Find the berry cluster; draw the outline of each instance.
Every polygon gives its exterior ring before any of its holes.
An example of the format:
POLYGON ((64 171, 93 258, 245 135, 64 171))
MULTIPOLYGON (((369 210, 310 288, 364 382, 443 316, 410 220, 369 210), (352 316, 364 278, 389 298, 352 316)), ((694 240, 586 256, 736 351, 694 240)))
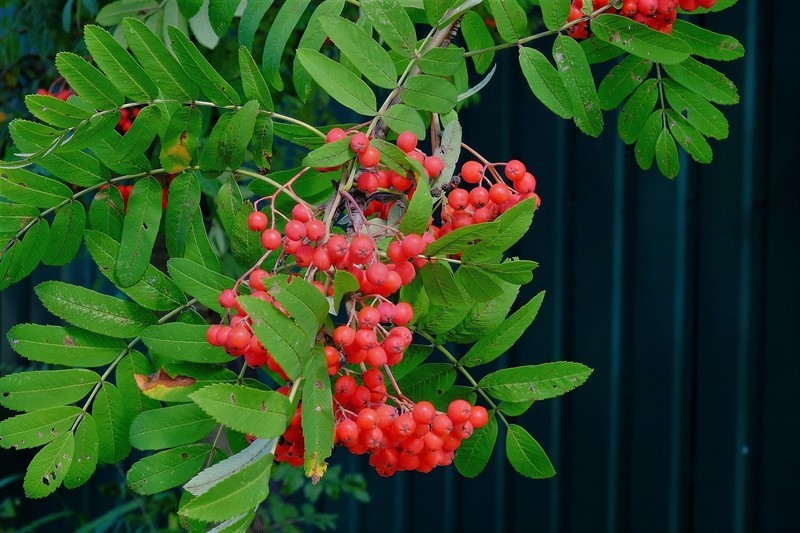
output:
MULTIPOLYGON (((618 13, 635 21, 667 34, 671 33, 673 24, 677 16, 677 8, 690 12, 700 7, 707 8, 713 7, 717 0, 625 0, 619 11, 612 7, 606 11, 610 13, 618 13)), ((570 27, 568 31, 571 36, 577 39, 584 39, 590 36, 588 21, 583 21, 570 27)), ((583 0, 573 0, 568 21, 575 21, 585 16, 582 12, 583 0)), ((608 6, 610 0, 592 0, 592 6, 595 10, 608 6)))
MULTIPOLYGON (((221 322, 207 329, 207 342, 224 348, 232 357, 243 356, 247 365, 254 368, 265 366, 285 383, 277 391, 288 394, 288 376, 254 333, 251 320, 238 301, 238 285, 248 286, 253 297, 270 303, 283 313, 288 314, 270 292, 269 278, 282 269, 291 277, 302 275, 324 295, 332 296, 337 272, 348 272, 359 285, 345 301, 347 316, 345 323, 320 332, 325 360, 332 382, 335 419, 335 442, 358 454, 370 453, 370 463, 384 477, 403 470, 429 471, 437 466, 450 464, 460 443, 489 421, 486 409, 463 400, 452 401, 445 412, 439 412, 427 401, 414 402, 402 394, 391 372, 412 342, 413 332, 407 327, 414 319, 414 309, 408 302, 398 301, 397 291, 414 280, 419 269, 436 258, 424 255, 425 248, 442 235, 470 224, 490 221, 525 198, 535 198, 536 180, 520 160, 498 163, 467 161, 453 181, 441 187, 450 194, 442 198, 441 226, 432 221, 422 234, 402 233, 388 221, 388 213, 395 201, 408 201, 415 191, 414 176, 403 176, 380 163, 381 155, 366 134, 334 128, 327 135, 327 143, 347 138, 358 168, 342 168, 343 172, 352 172, 353 194, 344 189, 339 193, 349 217, 346 232, 335 227, 335 208, 316 208, 302 201, 291 189, 292 182, 302 176, 301 172, 271 196, 257 201, 270 203, 270 211, 256 209, 247 217, 248 230, 260 233, 260 243, 266 254, 231 287, 219 294, 219 304, 227 311, 221 322), (296 201, 288 216, 275 209, 275 196, 286 193, 296 201), (277 254, 273 273, 262 269, 263 262, 272 254, 277 254), (503 166, 505 178, 497 171, 503 166)), ((276 461, 302 465, 305 451, 300 406, 280 439, 275 452, 276 461)), ((425 169, 420 179, 436 179, 445 168, 442 159, 418 149, 418 138, 406 131, 397 137, 396 146, 425 169)))

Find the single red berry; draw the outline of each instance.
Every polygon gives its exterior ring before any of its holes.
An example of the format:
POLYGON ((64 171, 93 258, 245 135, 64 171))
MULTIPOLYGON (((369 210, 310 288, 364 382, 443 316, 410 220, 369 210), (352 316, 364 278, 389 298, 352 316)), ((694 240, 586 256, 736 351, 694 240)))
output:
POLYGON ((211 326, 207 329, 206 336, 207 342, 213 346, 217 346, 217 336, 219 329, 224 326, 216 324, 211 326))
POLYGON ((356 345, 365 350, 368 350, 374 347, 378 344, 377 339, 376 333, 371 329, 365 329, 363 328, 356 331, 355 338, 355 345, 356 345))
POLYGON ((376 262, 369 265, 366 270, 366 277, 374 286, 381 286, 387 280, 389 273, 388 267, 384 263, 376 262))
POLYGON ((286 225, 284 230, 286 235, 289 239, 297 241, 301 241, 306 235, 306 227, 304 222, 296 219, 288 221, 286 225))
POLYGON ((465 209, 469 206, 470 202, 470 193, 464 189, 456 188, 451 191, 448 196, 448 205, 456 210, 461 210, 465 209))
POLYGON ((413 234, 409 234, 403 238, 401 245, 402 247, 402 251, 409 257, 413 257, 422 254, 426 245, 421 235, 413 234))
POLYGON ((229 350, 234 351, 243 351, 248 347, 251 340, 251 334, 245 327, 241 326, 232 328, 226 339, 226 345, 229 350))
POLYGON ((368 263, 372 256, 374 251, 374 242, 370 237, 363 235, 359 235, 352 239, 349 246, 349 251, 354 263, 359 264, 364 264, 368 263))
POLYGON ((312 219, 305 223, 306 229, 306 236, 310 241, 315 242, 319 241, 323 239, 327 233, 327 229, 325 225, 321 220, 312 219))
POLYGON ((469 204, 478 209, 484 206, 488 203, 489 199, 489 191, 485 188, 481 186, 473 188, 468 195, 469 204))
POLYGON ((380 320, 380 313, 376 307, 368 306, 359 310, 357 317, 359 328, 373 328, 379 324, 380 320))
POLYGON ((496 204, 503 204, 511 195, 509 188, 505 184, 501 183, 496 183, 491 186, 489 190, 489 194, 490 200, 496 204))
POLYGON ((280 234, 277 230, 273 229, 268 229, 262 232, 261 239, 261 245, 264 249, 271 250, 276 250, 281 244, 282 239, 280 234))
POLYGON ((309 267, 313 262, 315 252, 314 248, 309 245, 301 245, 294 254, 296 263, 298 267, 304 268, 309 267))
POLYGON ((428 174, 430 178, 438 177, 441 173, 444 168, 444 163, 440 157, 436 156, 430 156, 425 158, 423 165, 428 174))
POLYGON ((325 271, 329 270, 332 266, 333 262, 326 248, 322 247, 319 247, 314 250, 312 261, 315 267, 321 271, 325 271))
POLYGON ((336 424, 336 435, 338 439, 343 445, 347 446, 350 444, 358 441, 359 433, 359 428, 355 421, 349 419, 345 419, 336 424))
POLYGON ((462 167, 461 172, 461 177, 465 182, 473 184, 480 182, 483 177, 483 172, 484 168, 482 164, 476 161, 466 161, 462 167))
POLYGON ((355 340, 356 331, 346 325, 342 325, 337 327, 334 331, 333 340, 336 345, 340 347, 346 347, 352 345, 355 340))
POLYGON ((364 152, 368 148, 370 143, 369 138, 365 133, 358 132, 350 137, 350 147, 353 152, 360 154, 364 152))
POLYGON ((358 156, 359 161, 362 166, 369 168, 377 166, 379 164, 381 155, 379 151, 375 147, 369 146, 362 152, 358 156))
POLYGON ((307 222, 312 219, 312 214, 309 208, 302 204, 296 204, 292 209, 292 218, 303 223, 307 222))
POLYGON ((330 143, 345 138, 347 135, 343 129, 338 127, 333 127, 326 135, 326 143, 330 143))
POLYGON ((257 291, 262 291, 266 290, 266 288, 263 281, 271 275, 263 269, 257 268, 252 271, 249 276, 249 284, 252 290, 257 291))
POLYGON ((395 307, 395 311, 392 320, 393 323, 398 326, 404 326, 412 320, 414 315, 412 306, 406 302, 399 302, 395 307))
POLYGON ((365 193, 369 194, 373 193, 377 191, 379 185, 377 175, 372 172, 362 172, 358 177, 357 182, 357 186, 359 190, 365 193))
POLYGON ((469 419, 471 412, 471 407, 470 403, 462 399, 458 399, 452 401, 448 406, 447 413, 448 417, 452 420, 454 424, 462 424, 469 419))
POLYGON ((474 429, 478 429, 484 426, 488 423, 489 419, 488 413, 486 409, 482 406, 477 406, 472 407, 469 419, 469 421, 472 425, 474 429))
POLYGON ((223 290, 218 298, 218 300, 221 306, 227 309, 234 307, 236 303, 237 295, 236 291, 229 289, 223 290))
POLYGON ((412 411, 413 418, 417 424, 422 424, 426 425, 430 424, 436 415, 436 411, 433 405, 427 401, 419 401, 414 407, 412 411))
POLYGON ((268 219, 267 215, 259 211, 253 211, 248 217, 248 226, 251 231, 262 232, 266 229, 268 223, 268 219))
POLYGON ((418 138, 414 133, 406 131, 399 134, 396 143, 399 148, 404 152, 408 153, 413 151, 417 146, 418 142, 418 138))
POLYGON ((370 367, 374 368, 378 368, 382 366, 387 364, 387 355, 384 349, 380 346, 375 346, 367 350, 365 361, 370 367))
POLYGON ((526 171, 526 167, 521 161, 517 160, 509 160, 506 165, 504 171, 506 177, 513 182, 519 179, 524 175, 526 171))

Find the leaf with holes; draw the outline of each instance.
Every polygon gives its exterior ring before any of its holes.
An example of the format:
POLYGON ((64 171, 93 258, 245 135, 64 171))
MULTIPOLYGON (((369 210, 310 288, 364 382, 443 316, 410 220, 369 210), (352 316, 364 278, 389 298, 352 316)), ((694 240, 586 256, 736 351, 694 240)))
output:
POLYGON ((0 422, 0 447, 4 448, 23 449, 37 447, 45 444, 68 432, 77 418, 82 412, 81 408, 73 406, 59 406, 42 409, 34 412, 21 414, 8 418, 0 422))
POLYGON ((75 441, 73 432, 64 433, 48 444, 34 456, 27 469, 23 484, 25 495, 30 498, 42 498, 52 493, 62 484, 67 473, 72 465, 75 441))

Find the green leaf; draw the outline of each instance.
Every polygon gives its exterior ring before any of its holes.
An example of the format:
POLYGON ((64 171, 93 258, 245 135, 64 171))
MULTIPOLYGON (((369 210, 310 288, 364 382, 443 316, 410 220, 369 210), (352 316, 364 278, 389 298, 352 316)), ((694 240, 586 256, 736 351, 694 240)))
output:
POLYGON ((442 22, 445 15, 455 3, 461 3, 454 0, 423 0, 423 4, 427 19, 431 26, 436 26, 441 22, 442 22))
POLYGON ((440 256, 448 254, 453 254, 465 251, 469 247, 480 241, 489 241, 495 237, 499 231, 501 225, 490 222, 470 225, 459 228, 432 242, 425 247, 424 254, 427 256, 440 256))
POLYGON ((350 149, 350 138, 347 137, 333 142, 327 143, 307 154, 302 162, 302 166, 319 167, 335 167, 343 164, 353 158, 354 154, 350 149))
POLYGON ((454 385, 445 390, 438 390, 434 396, 430 397, 431 402, 437 411, 446 412, 448 407, 451 402, 457 399, 461 399, 465 400, 471 404, 474 404, 477 398, 477 395, 474 388, 470 386, 454 385))
POLYGON ((509 424, 506 439, 506 452, 509 462, 516 471, 524 476, 536 479, 548 478, 555 475, 555 471, 545 452, 534 438, 523 428, 515 424, 509 424))
POLYGON ((526 412, 535 402, 534 400, 527 400, 529 401, 517 402, 501 402, 498 406, 498 410, 504 414, 510 416, 520 416, 526 412))
POLYGON ((625 17, 614 14, 601 14, 591 20, 590 27, 600 40, 606 41, 619 48, 636 56, 663 64, 677 64, 688 58, 691 53, 691 48, 681 39, 650 28, 625 17))
POLYGON ((391 106, 382 116, 383 120, 389 127, 393 131, 399 134, 408 131, 412 132, 420 139, 424 139, 427 133, 425 125, 418 112, 414 109, 403 104, 398 103, 391 106))
MULTIPOLYGON (((145 308, 158 311, 170 311, 185 304, 186 299, 183 293, 177 285, 163 273, 152 265, 148 264, 144 275, 140 281, 128 287, 120 287, 121 291, 137 303, 145 308)), ((88 230, 85 237, 87 249, 103 275, 112 282, 116 284, 116 270, 119 245, 114 239, 100 232, 88 230)))
POLYGON ((645 123, 651 114, 659 96, 658 81, 652 77, 640 85, 624 105, 619 115, 618 126, 618 132, 622 140, 627 144, 632 144, 636 142, 645 123))
POLYGON ((729 124, 723 113, 701 96, 670 79, 661 80, 662 82, 666 98, 671 107, 703 135, 717 139, 724 139, 728 137, 729 131, 729 124))
POLYGON ((576 125, 586 134, 595 137, 599 136, 603 128, 603 118, 592 74, 589 65, 582 48, 574 39, 563 35, 558 35, 553 46, 553 53, 561 79, 571 99, 573 112, 576 125))
POLYGON ((121 135, 114 130, 106 136, 96 139, 92 144, 91 149, 103 165, 107 167, 115 173, 120 174, 133 174, 150 170, 150 163, 143 153, 130 153, 121 158, 121 153, 135 146, 140 139, 136 139, 130 146, 123 148, 123 139, 121 135))
POLYGON ((221 187, 217 199, 219 206, 218 214, 226 233, 230 239, 231 252, 234 258, 242 268, 248 268, 260 259, 263 253, 263 249, 260 245, 260 233, 249 231, 247 218, 254 210, 249 201, 243 204, 241 193, 238 183, 231 176, 221 187))
POLYGON ((381 155, 381 163, 393 170, 402 176, 406 176, 411 173, 417 176, 425 176, 424 169, 420 163, 412 159, 394 144, 381 139, 371 139, 370 146, 375 148, 381 155))
POLYGON ((115 369, 115 383, 124 400, 129 420, 133 420, 139 413, 147 410, 161 408, 161 403, 146 396, 140 391, 134 374, 147 375, 151 374, 153 370, 149 360, 139 351, 131 350, 131 352, 120 360, 115 369))
POLYGON ((199 407, 191 402, 142 412, 134 418, 130 427, 130 442, 132 446, 140 450, 158 450, 192 443, 204 438, 214 429, 217 423, 199 407))
POLYGON ((158 10, 159 6, 158 2, 154 0, 118 0, 110 3, 102 7, 97 13, 95 20, 98 24, 108 27, 116 25, 123 21, 125 17, 139 17, 158 10))
POLYGON ((439 76, 452 76, 464 62, 464 49, 457 47, 443 48, 437 47, 429 50, 420 58, 418 65, 421 71, 428 74, 439 76))
POLYGON ((99 460, 105 463, 116 463, 127 457, 131 449, 129 438, 129 433, 131 421, 122 395, 116 387, 105 381, 92 404, 92 415, 96 423, 99 440, 99 460))
POLYGON ((413 197, 409 203, 408 208, 401 221, 398 228, 403 234, 411 234, 409 233, 421 234, 426 230, 429 224, 432 213, 433 205, 433 199, 430 193, 430 188, 427 178, 422 175, 418 182, 413 197))
POLYGON ((273 0, 251 0, 246 3, 244 12, 239 23, 238 34, 238 39, 240 44, 248 49, 252 49, 253 40, 263 18, 273 3, 273 0))
POLYGON ((202 116, 200 110, 195 107, 180 107, 172 114, 165 134, 162 139, 162 144, 160 154, 160 161, 164 171, 173 174, 183 171, 196 155, 197 145, 202 132, 202 116))
POLYGON ((134 101, 150 101, 158 97, 158 89, 153 81, 144 70, 114 38, 111 34, 97 26, 87 25, 84 30, 84 37, 87 48, 93 59, 119 91, 134 101))
POLYGON ((667 111, 667 124, 676 142, 697 162, 707 164, 712 161, 712 151, 705 138, 680 115, 672 109, 667 111))
POLYGON ((212 29, 217 36, 222 37, 226 34, 228 29, 232 22, 241 0, 216 0, 208 2, 208 14, 212 29))
POLYGON ((21 241, 17 240, 0 258, 0 290, 5 288, 28 276, 35 270, 45 252, 45 247, 41 244, 48 241, 49 235, 49 226, 45 220, 40 219, 29 228, 21 241))
POLYGON ((238 300, 252 320, 252 329, 269 352, 291 380, 297 379, 301 373, 307 358, 310 354, 313 346, 312 342, 301 328, 290 318, 285 316, 273 304, 247 296, 242 296, 238 300))
POLYGON ((86 483, 96 470, 98 459, 99 443, 96 424, 93 418, 88 414, 84 414, 75 433, 74 456, 72 465, 64 478, 64 486, 70 489, 74 489, 86 483))
POLYGON ((570 10, 571 5, 569 0, 540 0, 539 4, 542 12, 542 18, 547 29, 554 31, 558 30, 562 25, 566 23, 570 10))
POLYGON ((52 224, 50 236, 42 261, 45 265, 60 266, 65 265, 74 259, 80 247, 84 235, 86 220, 86 211, 81 201, 73 201, 58 209, 52 224))
POLYGON ((693 55, 709 59, 726 61, 738 59, 744 57, 744 49, 740 42, 731 36, 719 34, 691 23, 682 19, 677 19, 673 22, 672 35, 687 43, 691 47, 693 55))
POLYGON ((363 0, 360 5, 368 20, 391 48, 406 57, 411 57, 415 50, 417 43, 416 34, 413 23, 403 7, 398 2, 391 0, 363 0))
POLYGON ((89 225, 92 229, 103 233, 118 241, 121 239, 124 220, 124 206, 121 194, 116 186, 113 185, 99 190, 94 197, 90 206, 88 216, 89 225))
POLYGON ((125 101, 124 95, 99 71, 83 58, 71 52, 61 52, 56 55, 55 61, 58 71, 65 79, 71 88, 84 100, 96 109, 101 111, 119 108, 125 101))
POLYGON ((190 479, 202 469, 213 449, 210 444, 200 443, 186 445, 156 453, 133 464, 127 473, 126 480, 131 489, 138 494, 145 495, 156 494, 181 485, 190 479))
POLYGON ((519 60, 522 71, 532 92, 546 107, 559 116, 566 119, 573 118, 573 106, 571 96, 558 72, 541 52, 532 48, 522 47, 519 50, 519 60))
POLYGON ((106 365, 118 356, 126 347, 126 343, 120 340, 96 334, 73 327, 50 326, 31 324, 18 324, 9 331, 7 336, 10 346, 18 353, 29 360, 72 367, 97 367, 106 365))
MULTIPOLYGON (((322 29, 321 20, 324 16, 339 16, 343 8, 345 0, 324 0, 313 11, 306 28, 296 48, 306 48, 318 50, 322 47, 327 38, 326 32, 322 29)), ((295 56, 292 70, 294 87, 298 96, 303 102, 307 101, 312 89, 311 78, 308 73, 303 67, 298 58, 295 56)))
POLYGON ((197 299, 205 306, 220 313, 225 313, 218 301, 218 297, 223 290, 233 287, 235 280, 218 273, 188 259, 180 258, 173 258, 168 261, 167 265, 170 276, 183 291, 197 299))
POLYGON ((206 339, 207 326, 174 322, 152 326, 143 331, 141 335, 142 340, 151 352, 167 359, 200 363, 227 363, 231 357, 220 347, 210 345, 206 339))
POLYGON ((23 485, 25 495, 29 498, 42 498, 51 494, 63 483, 64 479, 72 464, 74 448, 74 436, 72 432, 67 432, 48 444, 36 454, 27 469, 23 485))
POLYGON ((262 108, 271 111, 274 109, 270 92, 266 82, 261 72, 249 51, 246 47, 240 47, 239 52, 239 61, 243 90, 245 98, 249 100, 257 100, 260 104, 262 108))
POLYGON ((535 206, 534 199, 527 199, 520 202, 493 221, 492 224, 497 225, 497 231, 493 238, 483 240, 464 250, 462 260, 466 262, 480 262, 492 259, 509 249, 515 244, 526 234, 532 223, 535 206))
POLYGON ((485 426, 475 430, 469 438, 464 440, 457 450, 454 461, 456 468, 461 475, 470 478, 475 477, 483 471, 491 458, 497 438, 498 430, 498 424, 495 416, 490 416, 489 421, 485 426))
POLYGON ((408 78, 402 89, 401 94, 404 103, 419 110, 442 114, 446 114, 454 108, 459 94, 455 86, 442 78, 421 74, 408 78))
POLYGON ((601 82, 598 91, 598 95, 602 109, 607 110, 615 109, 647 78, 653 67, 653 61, 629 55, 612 69, 601 82))
POLYGON ((650 115, 642 128, 635 146, 635 154, 638 165, 645 170, 649 169, 652 164, 656 149, 656 144, 663 126, 663 110, 657 110, 650 115))
POLYGON ((396 380, 400 380, 410 372, 416 368, 428 358, 432 352, 433 346, 427 346, 412 344, 406 349, 400 362, 392 367, 392 373, 396 380))
POLYGON ((157 134, 160 126, 162 117, 159 108, 151 105, 142 108, 128 131, 116 146, 114 151, 107 160, 110 160, 116 166, 126 163, 128 159, 141 158, 151 145, 157 134))
MULTIPOLYGON (((443 161, 444 167, 440 174, 431 185, 432 189, 441 188, 452 180, 461 152, 461 147, 463 130, 456 116, 453 120, 448 121, 442 133, 440 145, 435 152, 443 161)), ((419 175, 425 175, 424 172, 419 175)))
POLYGON ((297 55, 301 63, 317 84, 332 97, 346 107, 362 115, 375 116, 377 105, 375 95, 367 84, 357 76, 340 64, 328 58, 322 54, 312 49, 298 49, 297 55))
POLYGON ((271 162, 273 150, 274 128, 272 118, 263 114, 259 114, 256 119, 254 131, 251 141, 251 151, 254 164, 261 169, 269 169, 271 166, 271 162))
POLYGON ((250 511, 267 498, 269 491, 269 479, 273 458, 271 452, 261 456, 256 460, 227 477, 181 507, 178 512, 183 516, 208 522, 217 521, 223 521, 241 514, 250 511))
POLYGON ((0 378, 0 405, 12 410, 23 411, 33 411, 48 407, 71 404, 78 401, 86 396, 101 377, 94 372, 84 369, 72 369, 68 370, 54 370, 21 372, 10 374, 0 378))
POLYGON ((277 300, 293 319, 305 332, 309 338, 314 338, 328 316, 329 306, 327 298, 313 285, 304 279, 290 278, 284 275, 275 275, 264 281, 267 291, 277 300))
POLYGON ((723 74, 713 68, 698 61, 692 57, 682 63, 675 65, 664 65, 664 69, 671 78, 706 99, 717 104, 728 105, 739 103, 739 96, 735 84, 723 74))
POLYGON ((306 476, 317 482, 322 477, 327 467, 325 460, 331 455, 334 444, 334 418, 331 385, 322 345, 317 345, 312 355, 309 359, 304 372, 302 411, 302 426, 305 449, 305 461, 304 468, 306 476))
POLYGON ((460 307, 464 305, 464 299, 456 282, 451 268, 448 263, 442 262, 430 262, 423 267, 419 272, 429 299, 432 304, 448 307, 460 307))
POLYGON ((469 310, 465 317, 448 330, 442 339, 465 344, 474 342, 501 326, 512 306, 519 290, 519 286, 512 284, 503 284, 504 291, 502 295, 492 300, 471 305, 469 310))
POLYGON ((47 443, 68 432, 77 418, 82 412, 81 408, 73 406, 59 406, 42 409, 31 413, 20 414, 6 419, 0 422, 0 447, 4 448, 23 449, 38 447, 47 443))
POLYGON ((343 297, 347 294, 353 293, 358 291, 360 286, 356 278, 349 272, 345 270, 337 270, 334 275, 333 286, 334 286, 333 303, 333 309, 338 310, 343 297))
MULTIPOLYGON (((9 132, 13 141, 17 148, 25 152, 37 152, 51 146, 51 145, 61 143, 64 139, 66 132, 67 131, 53 128, 42 123, 15 118, 8 125, 9 132)), ((67 147, 71 146, 72 140, 68 143, 62 143, 58 150, 63 150, 67 147)))
MULTIPOLYGON (((203 470, 183 486, 189 496, 199 496, 207 492, 221 482, 235 474, 247 466, 252 464, 265 456, 270 456, 277 439, 256 439, 251 443, 247 443, 241 450, 203 470)), ((226 436, 233 432, 226 430, 226 436)), ((240 434, 243 440, 245 434, 240 434)))
POLYGON ((677 149, 675 142, 668 128, 664 126, 659 135, 655 147, 655 157, 660 172, 665 176, 669 178, 673 178, 677 176, 679 169, 679 163, 677 149))
POLYGON ((15 234, 29 223, 40 215, 40 211, 32 207, 15 204, 0 202, 0 233, 7 234, 5 233, 15 234))
POLYGON ((477 302, 484 302, 492 299, 502 293, 502 286, 490 275, 477 266, 469 265, 462 265, 455 271, 455 276, 473 299, 477 302))
POLYGON ((213 248, 212 249, 206 229, 203 214, 199 208, 192 218, 192 222, 188 236, 184 255, 186 259, 216 273, 220 272, 220 263, 213 248))
POLYGON ((140 20, 132 18, 126 18, 121 25, 128 45, 146 71, 156 83, 164 96, 182 101, 197 99, 199 93, 197 85, 174 56, 170 52, 162 40, 140 20))
POLYGON ((171 257, 183 257, 185 252, 188 238, 191 231, 193 217, 198 213, 201 199, 201 193, 199 181, 193 173, 183 172, 176 176, 170 183, 167 207, 165 214, 165 233, 167 249, 171 257))
POLYGON ((356 24, 346 19, 332 16, 327 16, 320 19, 323 28, 335 45, 348 60, 355 64, 364 75, 377 86, 392 89, 396 86, 397 77, 393 62, 388 53, 366 32, 356 24))
MULTIPOLYGON (((461 21, 461 30, 469 52, 473 52, 490 48, 495 45, 494 40, 483 19, 479 14, 473 11, 467 11, 461 21)), ((474 63, 475 69, 478 74, 485 74, 493 62, 494 56, 494 50, 488 50, 472 56, 471 56, 474 63)))
POLYGON ((222 115, 218 120, 212 132, 200 158, 200 165, 204 171, 215 171, 220 172, 228 168, 235 170, 239 168, 243 162, 245 157, 247 144, 252 136, 258 111, 258 101, 251 100, 235 112, 222 115))
POLYGON ((548 399, 565 394, 583 384, 592 372, 591 369, 579 363, 561 361, 555 362, 501 369, 485 376, 479 381, 478 386, 491 396, 502 401, 517 402, 548 399))
POLYGON ((476 343, 470 349, 460 360, 460 364, 469 367, 473 367, 489 363, 503 354, 515 344, 528 328, 537 315, 544 297, 544 291, 540 293, 504 321, 502 327, 489 332, 476 343))
POLYGON ((155 315, 136 304, 98 293, 85 288, 56 281, 48 281, 36 286, 35 291, 45 307, 53 314, 77 326, 93 332, 119 338, 129 338, 137 336, 148 326, 156 322, 155 315))
POLYGON ((494 263, 483 263, 474 265, 497 279, 510 283, 520 285, 528 283, 533 279, 532 270, 538 267, 538 263, 531 261, 514 259, 510 259, 498 264, 494 263))
MULTIPOLYGON (((262 59, 262 67, 267 79, 276 90, 283 91, 284 85, 280 74, 281 60, 286 46, 296 26, 309 4, 311 0, 286 0, 282 5, 273 23, 267 36, 262 59)), ((312 77, 316 78, 312 72, 312 77)), ((307 65, 303 65, 308 69, 307 65)))
POLYGON ((406 396, 415 401, 419 401, 431 398, 442 393, 448 389, 454 384, 456 377, 456 371, 452 364, 445 363, 431 363, 418 366, 398 381, 398 386, 406 396))
POLYGON ((77 126, 92 116, 93 112, 76 105, 71 101, 64 101, 51 95, 41 95, 35 94, 25 96, 25 104, 29 111, 38 119, 60 128, 69 128, 77 126))
POLYGON ((20 167, 19 169, 7 169, 0 172, 0 196, 15 203, 33 207, 46 208, 55 207, 72 196, 72 191, 64 184, 56 180, 35 174, 20 167))
POLYGON ((527 23, 527 16, 517 0, 488 0, 487 4, 495 20, 498 32, 503 41, 508 42, 514 42, 525 36, 527 23))
POLYGON ((214 103, 220 106, 239 105, 241 100, 231 85, 219 74, 191 41, 187 35, 174 26, 169 26, 168 31, 171 47, 177 58, 196 78, 203 93, 214 103))
POLYGON ((115 271, 118 283, 123 287, 130 287, 141 280, 150 264, 150 259, 159 230, 162 212, 162 188, 158 181, 148 176, 137 181, 133 188, 128 201, 115 271))

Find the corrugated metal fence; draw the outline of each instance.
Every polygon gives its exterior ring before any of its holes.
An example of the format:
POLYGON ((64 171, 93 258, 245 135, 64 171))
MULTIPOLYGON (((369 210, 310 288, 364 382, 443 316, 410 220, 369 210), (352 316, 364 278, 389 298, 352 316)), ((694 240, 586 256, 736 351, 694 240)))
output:
MULTIPOLYGON (((535 325, 507 358, 507 362, 536 363, 563 358, 583 362, 596 370, 586 385, 563 398, 536 405, 522 420, 549 453, 559 474, 551 480, 533 482, 510 471, 499 445, 490 468, 476 479, 463 480, 451 469, 439 469, 428 475, 405 474, 385 481, 367 472, 373 504, 326 503, 340 513, 341 530, 386 531, 787 531, 796 527, 800 459, 797 455, 800 363, 800 154, 797 129, 800 107, 796 95, 800 58, 794 51, 794 22, 772 3, 749 0, 708 19, 709 29, 740 36, 748 52, 745 60, 719 66, 740 88, 742 103, 726 110, 731 122, 731 138, 715 145, 715 163, 700 168, 683 158, 681 175, 672 183, 654 172, 642 173, 614 133, 616 117, 609 115, 606 132, 599 141, 587 139, 534 104, 510 53, 503 57, 496 76, 483 94, 483 106, 464 116, 465 142, 482 147, 495 160, 519 157, 536 173, 543 206, 518 254, 541 262, 534 282, 523 290, 524 299, 543 289, 549 292, 535 325)), ((18 321, 43 321, 45 313, 30 298, 32 284, 24 282, 0 296, 2 332, 18 321)), ((78 270, 39 272, 35 278, 59 277, 86 284, 93 274, 78 270)), ((336 455, 349 468, 363 468, 363 458, 336 455)), ((8 362, 12 354, 4 341, 1 360, 8 362)))

